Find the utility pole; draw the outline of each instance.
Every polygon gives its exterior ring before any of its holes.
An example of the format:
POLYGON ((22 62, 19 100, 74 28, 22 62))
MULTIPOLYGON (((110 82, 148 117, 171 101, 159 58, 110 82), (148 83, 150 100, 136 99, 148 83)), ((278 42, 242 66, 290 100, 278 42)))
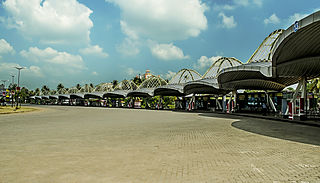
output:
POLYGON ((18 90, 20 90, 19 84, 20 80, 20 72, 22 69, 26 69, 23 67, 15 67, 18 71, 18 82, 16 100, 16 109, 18 109, 19 99, 20 101, 19 97, 19 93, 18 90))

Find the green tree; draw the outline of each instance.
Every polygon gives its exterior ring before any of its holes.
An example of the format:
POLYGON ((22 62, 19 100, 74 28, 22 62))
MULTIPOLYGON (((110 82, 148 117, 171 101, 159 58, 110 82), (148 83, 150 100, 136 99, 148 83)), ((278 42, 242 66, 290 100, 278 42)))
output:
POLYGON ((142 80, 138 77, 134 77, 133 81, 138 87, 142 82, 142 80))
POLYGON ((20 93, 20 95, 19 95, 21 98, 21 102, 25 102, 27 98, 28 99, 30 95, 29 93, 29 90, 27 88, 23 87, 22 86, 20 93))
POLYGON ((64 88, 64 85, 61 83, 60 82, 57 86, 57 91, 58 91, 64 88))
POLYGON ((42 94, 44 95, 48 95, 50 91, 49 87, 46 85, 44 85, 41 89, 42 94))
POLYGON ((37 96, 41 95, 40 94, 40 89, 38 88, 36 88, 34 94, 37 96))
POLYGON ((113 89, 118 85, 118 81, 117 80, 113 80, 112 84, 113 86, 112 85, 113 89))
POLYGON ((307 91, 310 92, 318 94, 320 90, 320 85, 319 78, 317 78, 310 80, 310 81, 307 85, 307 91))
POLYGON ((77 84, 76 87, 79 91, 81 89, 81 85, 79 84, 77 84))

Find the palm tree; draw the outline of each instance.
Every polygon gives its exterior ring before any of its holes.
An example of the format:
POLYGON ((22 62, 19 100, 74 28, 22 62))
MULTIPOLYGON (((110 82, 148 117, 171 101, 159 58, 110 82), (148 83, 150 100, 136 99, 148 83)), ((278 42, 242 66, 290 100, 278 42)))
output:
POLYGON ((319 93, 320 89, 320 83, 319 78, 317 78, 310 80, 310 81, 307 85, 307 91, 314 93, 319 93))
POLYGON ((49 87, 46 85, 44 85, 41 90, 42 94, 47 95, 50 91, 49 87))
POLYGON ((81 85, 79 84, 77 84, 76 87, 79 91, 81 89, 81 85))
POLYGON ((57 91, 58 91, 64 88, 64 85, 61 83, 60 82, 57 86, 57 91))
POLYGON ((117 80, 113 80, 112 85, 113 83, 113 89, 117 86, 118 82, 117 80))
POLYGON ((133 82, 138 86, 142 83, 142 79, 141 81, 140 77, 134 77, 133 82))
POLYGON ((38 88, 36 88, 34 94, 38 96, 40 95, 40 89, 38 88))

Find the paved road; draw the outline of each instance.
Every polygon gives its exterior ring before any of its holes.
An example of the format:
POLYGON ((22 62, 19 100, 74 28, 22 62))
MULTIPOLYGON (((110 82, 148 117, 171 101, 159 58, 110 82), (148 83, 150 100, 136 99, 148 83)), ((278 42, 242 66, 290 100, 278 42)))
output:
POLYGON ((0 116, 0 183, 78 183, 133 182, 276 182, 320 182, 320 128, 264 120, 245 118, 228 119, 225 115, 159 111, 74 107, 65 107, 54 106, 45 108, 42 112, 0 116))

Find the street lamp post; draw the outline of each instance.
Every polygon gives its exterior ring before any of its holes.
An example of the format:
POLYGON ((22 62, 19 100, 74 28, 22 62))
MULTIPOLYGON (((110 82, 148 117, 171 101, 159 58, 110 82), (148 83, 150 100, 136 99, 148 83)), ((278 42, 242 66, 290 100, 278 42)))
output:
MULTIPOLYGON (((22 69, 26 69, 23 67, 15 67, 18 71, 18 84, 17 88, 20 90, 19 86, 20 78, 20 72, 22 69)), ((16 104, 16 109, 18 109, 19 99, 20 101, 19 97, 19 93, 17 90, 17 94, 16 97, 17 95, 16 104)))

